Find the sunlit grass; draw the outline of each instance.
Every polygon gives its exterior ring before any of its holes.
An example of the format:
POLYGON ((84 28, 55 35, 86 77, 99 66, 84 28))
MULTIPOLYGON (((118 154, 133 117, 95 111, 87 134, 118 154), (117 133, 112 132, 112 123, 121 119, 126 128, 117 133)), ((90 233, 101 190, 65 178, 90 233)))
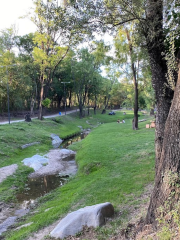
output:
MULTIPOLYGON (((125 117, 122 112, 117 112, 115 116, 111 116, 98 113, 96 116, 92 115, 88 118, 80 120, 78 117, 66 116, 60 119, 59 123, 49 120, 41 122, 35 121, 31 126, 20 124, 15 126, 26 130, 19 130, 27 133, 31 135, 32 131, 27 131, 26 128, 30 127, 34 128, 34 137, 30 140, 37 141, 36 137, 42 138, 40 147, 37 145, 24 150, 19 150, 13 153, 14 158, 14 162, 12 161, 12 157, 8 158, 7 163, 14 163, 19 163, 22 158, 26 156, 32 155, 37 151, 42 153, 49 150, 51 145, 49 134, 54 132, 58 134, 63 138, 76 133, 81 130, 78 126, 85 128, 92 127, 88 123, 98 127, 94 128, 90 134, 83 141, 75 143, 70 148, 77 151, 76 160, 78 164, 78 172, 76 176, 70 179, 68 183, 62 187, 53 191, 40 199, 35 214, 26 216, 24 222, 34 222, 31 226, 17 231, 6 234, 6 239, 12 240, 19 239, 24 239, 30 234, 64 216, 67 212, 78 209, 85 206, 105 202, 110 202, 114 205, 116 212, 121 210, 121 207, 125 205, 129 206, 135 204, 138 198, 143 192, 146 185, 153 182, 154 176, 154 130, 145 128, 146 122, 139 123, 139 130, 135 131, 132 130, 132 112, 128 111, 125 117), (119 124, 115 121, 125 118, 126 124, 119 124), (50 212, 44 210, 51 208, 50 212)), ((25 141, 18 137, 20 140, 16 145, 24 144, 25 141)), ((16 180, 12 178, 11 183, 16 180)), ((1 186, 5 189, 1 183, 1 186)))

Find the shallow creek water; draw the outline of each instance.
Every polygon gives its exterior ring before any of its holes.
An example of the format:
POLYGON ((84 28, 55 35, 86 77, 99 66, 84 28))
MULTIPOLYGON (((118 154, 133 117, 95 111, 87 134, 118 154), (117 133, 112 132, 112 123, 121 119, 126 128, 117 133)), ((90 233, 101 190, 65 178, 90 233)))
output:
POLYGON ((67 140, 62 143, 60 147, 63 148, 67 148, 67 147, 75 142, 81 141, 83 139, 88 135, 88 132, 85 132, 81 133, 81 134, 67 140))
MULTIPOLYGON (((6 219, 2 222, 1 220, 0 222, 0 236, 3 232, 7 231, 7 228, 11 226, 16 222, 17 218, 21 217, 27 214, 29 211, 30 206, 32 205, 37 198, 42 196, 59 187, 63 185, 68 181, 69 175, 68 176, 65 172, 64 176, 58 174, 45 176, 36 178, 29 178, 28 180, 25 184, 25 188, 23 192, 17 194, 17 199, 20 205, 19 209, 15 209, 10 212, 6 215, 6 219)), ((81 140, 85 138, 88 134, 88 132, 86 133, 81 133, 81 134, 63 142, 60 147, 61 148, 66 148, 74 142, 76 142, 81 140)), ((69 164, 73 166, 77 164, 76 163, 74 157, 75 156, 70 156, 68 157, 63 159, 64 161, 68 161, 69 164)))
MULTIPOLYGON (((37 198, 42 196, 57 188, 63 185, 67 182, 69 176, 65 174, 64 176, 57 174, 53 175, 51 175, 35 178, 29 178, 25 185, 26 186, 23 192, 22 192, 17 195, 17 199, 19 203, 23 204, 23 206, 26 205, 22 202, 30 201, 31 202, 37 198)), ((81 133, 81 134, 65 141, 60 145, 60 148, 66 148, 70 145, 85 138, 88 134, 89 133, 81 133)), ((63 161, 68 161, 69 164, 73 166, 76 165, 74 154, 70 156, 65 157, 67 158, 63 158, 63 161)))
POLYGON ((64 177, 63 178, 58 175, 48 175, 50 176, 46 176, 38 178, 30 178, 26 184, 25 190, 17 195, 17 199, 19 203, 22 203, 24 201, 30 201, 42 196, 48 193, 52 190, 56 189, 57 187, 61 186, 67 181, 68 175, 64 177))

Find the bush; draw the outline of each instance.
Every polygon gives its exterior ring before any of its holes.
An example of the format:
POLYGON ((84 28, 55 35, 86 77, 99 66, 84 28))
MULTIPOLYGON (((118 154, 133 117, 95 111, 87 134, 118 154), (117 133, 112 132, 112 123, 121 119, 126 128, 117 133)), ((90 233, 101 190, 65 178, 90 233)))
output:
POLYGON ((49 98, 45 98, 42 102, 42 105, 45 107, 49 108, 51 103, 51 100, 49 98))

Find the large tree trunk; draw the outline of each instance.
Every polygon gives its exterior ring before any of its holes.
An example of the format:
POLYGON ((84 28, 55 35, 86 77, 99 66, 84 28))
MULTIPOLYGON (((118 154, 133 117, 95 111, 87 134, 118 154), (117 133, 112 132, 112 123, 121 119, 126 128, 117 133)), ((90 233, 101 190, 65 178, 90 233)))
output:
MULTIPOLYGON (((152 74, 152 84, 155 91, 155 96, 157 109, 156 118, 155 141, 155 152, 156 156, 155 171, 156 169, 155 178, 155 185, 153 193, 151 197, 150 203, 146 219, 146 223, 151 223, 155 222, 156 216, 155 212, 156 212, 160 202, 157 201, 157 192, 160 191, 159 187, 157 184, 158 180, 160 177, 159 175, 161 171, 161 167, 163 163, 164 159, 161 155, 162 151, 163 142, 165 138, 164 137, 165 124, 168 116, 172 98, 173 98, 173 93, 168 86, 167 80, 166 78, 167 68, 165 60, 163 58, 162 54, 164 51, 164 47, 163 42, 164 40, 162 23, 163 17, 163 4, 162 0, 147 0, 147 9, 146 13, 147 21, 146 38, 149 57, 152 74)), ((159 199, 163 205, 163 201, 159 199)), ((160 195, 163 194, 161 191, 160 195)))
POLYGON ((162 146, 164 138, 164 134, 165 124, 168 116, 172 98, 173 97, 173 93, 171 92, 170 94, 170 89, 167 88, 167 81, 166 77, 167 69, 165 65, 164 64, 164 60, 160 58, 157 52, 161 55, 161 51, 158 51, 160 49, 154 49, 154 51, 151 50, 150 57, 151 66, 152 74, 152 81, 155 92, 156 105, 157 109, 156 118, 156 123, 155 140, 155 144, 156 164, 156 170, 157 170, 159 163, 160 158, 161 156, 162 146))
POLYGON ((163 20, 163 4, 162 0, 148 0, 147 3, 146 15, 147 21, 147 27, 146 31, 147 33, 146 38, 149 57, 152 74, 152 85, 155 91, 155 96, 157 109, 156 120, 156 132, 155 141, 156 163, 156 167, 157 167, 161 154, 162 146, 164 137, 164 133, 165 123, 169 112, 171 101, 168 97, 167 79, 166 78, 167 68, 165 60, 163 58, 162 54, 164 51, 164 39, 162 22, 163 20))
POLYGON ((159 215, 158 211, 158 207, 163 206, 164 210, 171 210, 175 203, 179 200, 180 196, 180 192, 178 188, 179 184, 180 174, 179 175, 180 167, 180 69, 179 71, 177 84, 176 86, 173 100, 165 126, 164 134, 164 138, 161 156, 156 173, 154 189, 151 198, 150 205, 148 210, 147 219, 149 223, 153 222, 159 215))

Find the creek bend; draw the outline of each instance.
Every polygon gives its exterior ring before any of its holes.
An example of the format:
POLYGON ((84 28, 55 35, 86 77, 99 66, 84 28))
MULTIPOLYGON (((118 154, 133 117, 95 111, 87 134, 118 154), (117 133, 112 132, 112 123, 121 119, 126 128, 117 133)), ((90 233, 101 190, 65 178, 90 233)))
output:
MULTIPOLYGON (((38 171, 31 174, 28 180, 25 184, 25 190, 16 195, 18 202, 23 206, 21 207, 26 208, 29 204, 33 203, 36 198, 43 196, 53 190, 65 184, 68 180, 69 176, 74 175, 76 174, 77 170, 77 166, 75 160, 75 156, 74 154, 70 154, 66 156, 63 156, 63 161, 61 161, 61 164, 58 160, 58 165, 62 164, 63 163, 64 164, 64 168, 60 171, 59 170, 55 171, 50 168, 49 167, 48 172, 39 171, 41 173, 38 173, 38 171)), ((82 140, 90 133, 87 131, 70 138, 66 140, 61 144, 59 148, 57 149, 53 149, 47 154, 51 158, 59 160, 58 154, 58 149, 64 149, 67 149, 72 143, 80 141, 82 140)), ((55 164, 57 163, 53 163, 53 165, 55 164)))
MULTIPOLYGON (((25 185, 25 189, 21 192, 16 195, 17 201, 18 199, 18 204, 14 206, 9 205, 9 207, 2 203, 3 204, 0 209, 1 210, 0 215, 0 237, 3 232, 6 232, 8 228, 15 224, 18 218, 25 216, 30 210, 33 206, 37 198, 43 196, 53 190, 65 184, 68 180, 69 176, 76 174, 77 170, 77 166, 75 160, 75 154, 71 154, 68 156, 63 157, 63 171, 56 171, 52 175, 50 170, 48 174, 39 174, 33 176, 35 172, 31 174, 29 178, 25 185)), ((56 158, 58 158, 56 151, 65 149, 74 142, 80 141, 88 135, 89 131, 88 131, 69 139, 63 142, 58 149, 53 149, 47 154, 52 154, 52 156, 54 152, 56 158)))

